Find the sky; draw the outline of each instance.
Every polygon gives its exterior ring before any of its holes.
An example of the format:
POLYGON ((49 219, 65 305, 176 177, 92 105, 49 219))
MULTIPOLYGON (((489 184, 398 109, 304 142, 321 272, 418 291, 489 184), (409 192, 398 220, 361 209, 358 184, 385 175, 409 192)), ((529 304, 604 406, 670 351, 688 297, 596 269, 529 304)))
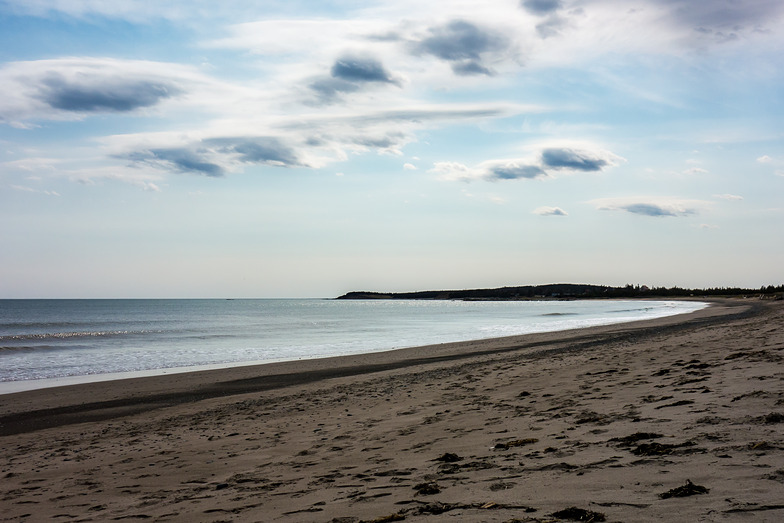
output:
POLYGON ((784 278, 784 3, 779 0, 500 0, 492 1, 212 0, 0 0, 0 298, 330 297, 354 290, 393 291, 477 288, 553 283, 706 287, 781 285, 784 278))

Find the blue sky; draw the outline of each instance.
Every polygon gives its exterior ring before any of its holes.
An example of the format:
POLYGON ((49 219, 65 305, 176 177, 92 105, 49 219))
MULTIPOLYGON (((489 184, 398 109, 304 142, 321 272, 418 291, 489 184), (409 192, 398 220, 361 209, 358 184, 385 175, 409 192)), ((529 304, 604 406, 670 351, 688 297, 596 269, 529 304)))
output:
POLYGON ((693 2, 688 0, 516 0, 483 2, 439 1, 199 1, 0 0, 0 297, 329 297, 351 290, 406 290, 489 287, 559 282, 697 287, 781 285, 784 262, 784 5, 778 0, 693 2))

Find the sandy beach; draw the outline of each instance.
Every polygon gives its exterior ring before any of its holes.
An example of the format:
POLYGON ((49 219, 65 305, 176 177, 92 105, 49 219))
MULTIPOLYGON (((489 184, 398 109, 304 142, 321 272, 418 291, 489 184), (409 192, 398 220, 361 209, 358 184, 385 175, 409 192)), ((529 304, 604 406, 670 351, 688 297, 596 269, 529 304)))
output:
POLYGON ((52 388, 0 396, 0 521, 110 521, 115 520, 340 522, 381 521, 783 521, 784 509, 784 302, 752 299, 715 301, 710 308, 691 314, 630 324, 407 349, 367 355, 282 363, 52 388))

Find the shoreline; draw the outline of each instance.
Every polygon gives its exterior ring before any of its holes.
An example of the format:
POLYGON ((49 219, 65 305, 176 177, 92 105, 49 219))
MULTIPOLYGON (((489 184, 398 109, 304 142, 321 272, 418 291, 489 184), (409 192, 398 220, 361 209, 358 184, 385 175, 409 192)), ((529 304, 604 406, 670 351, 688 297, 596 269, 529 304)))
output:
MULTIPOLYGON (((278 358, 254 361, 235 361, 179 367, 164 367, 164 368, 103 373, 24 380, 0 381, 0 397, 6 394, 13 394, 51 388, 102 382, 172 375, 177 374, 215 370, 232 369, 240 367, 250 367, 295 361, 299 362, 314 359, 334 358, 355 355, 350 353, 335 355, 317 355, 309 357, 300 357, 296 359, 278 358)), ((673 299, 653 298, 625 299, 613 298, 610 301, 629 302, 654 302, 685 301, 704 304, 706 309, 717 300, 690 298, 677 298, 673 299)), ((605 325, 601 324, 584 327, 574 327, 551 331, 536 331, 525 334, 518 334, 502 337, 523 336, 545 332, 556 332, 579 329, 583 329, 605 325)), ((375 350, 370 350, 370 354, 395 350, 414 349, 434 344, 429 343, 424 345, 414 345, 375 350)), ((498 338, 494 337, 441 342, 436 344, 470 343, 498 338)), ((616 323, 607 323, 607 325, 617 325, 649 320, 624 320, 616 323)), ((688 314, 688 312, 680 312, 669 316, 688 314)), ((365 354, 360 352, 355 354, 365 354)))
POLYGON ((631 323, 350 356, 72 386, 0 396, 1 496, 8 521, 147 519, 162 521, 258 521, 358 523, 362 521, 555 521, 560 511, 574 509, 615 521, 664 521, 729 520, 742 516, 780 521, 784 510, 784 439, 780 431, 784 416, 784 303, 752 300, 711 300, 714 305, 693 313, 631 323), (698 491, 685 498, 663 496, 690 484, 698 491))
MULTIPOLYGON (((497 334, 482 338, 471 338, 461 334, 453 335, 453 340, 445 339, 414 342, 409 339, 407 343, 398 343, 390 339, 388 347, 373 346, 362 349, 354 349, 358 352, 346 351, 339 351, 332 354, 326 353, 294 357, 282 357, 259 360, 245 360, 134 370, 110 372, 97 372, 79 375, 0 381, 0 395, 24 392, 40 389, 99 382, 160 376, 175 374, 265 365, 291 361, 301 361, 346 356, 357 354, 381 352, 447 343, 471 342, 499 337, 519 336, 549 331, 535 325, 529 327, 530 332, 523 334, 497 334)), ((602 300, 620 303, 639 303, 650 302, 662 305, 671 302, 690 302, 709 308, 710 303, 708 299, 688 298, 665 299, 661 298, 647 298, 629 299, 614 298, 602 300)), ((584 320, 587 325, 555 328, 553 323, 554 332, 599 326, 630 323, 644 319, 632 320, 624 318, 604 319, 584 320)), ((579 300, 575 299, 542 300, 524 300, 525 301, 596 301, 592 299, 579 300)), ((682 311, 674 313, 664 313, 669 317, 689 313, 682 311)), ((467 300, 485 302, 499 300, 467 300)), ((465 300, 444 300, 448 301, 467 301, 465 300)))
POLYGON ((345 376, 359 376, 375 372, 520 350, 556 343, 577 342, 597 336, 614 336, 619 332, 657 329, 739 313, 737 308, 753 308, 756 304, 747 300, 700 300, 710 305, 697 311, 651 319, 582 328, 402 348, 370 353, 232 366, 201 370, 165 373, 116 379, 83 382, 0 394, 0 436, 79 422, 83 420, 97 421, 119 415, 137 413, 204 399, 258 392, 345 376), (84 403, 83 397, 101 397, 100 401, 84 403), (46 403, 47 409, 36 408, 46 403))

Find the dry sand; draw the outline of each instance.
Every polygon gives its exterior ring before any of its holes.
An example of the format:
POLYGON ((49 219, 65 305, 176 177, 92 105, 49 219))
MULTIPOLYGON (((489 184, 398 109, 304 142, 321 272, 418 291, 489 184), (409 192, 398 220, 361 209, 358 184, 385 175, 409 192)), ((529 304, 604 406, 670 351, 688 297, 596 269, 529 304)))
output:
POLYGON ((694 314, 618 326, 392 351, 387 353, 80 385, 0 396, 0 521, 110 521, 115 520, 341 522, 376 521, 558 521, 557 516, 600 521, 784 521, 784 301, 727 300, 694 314))

